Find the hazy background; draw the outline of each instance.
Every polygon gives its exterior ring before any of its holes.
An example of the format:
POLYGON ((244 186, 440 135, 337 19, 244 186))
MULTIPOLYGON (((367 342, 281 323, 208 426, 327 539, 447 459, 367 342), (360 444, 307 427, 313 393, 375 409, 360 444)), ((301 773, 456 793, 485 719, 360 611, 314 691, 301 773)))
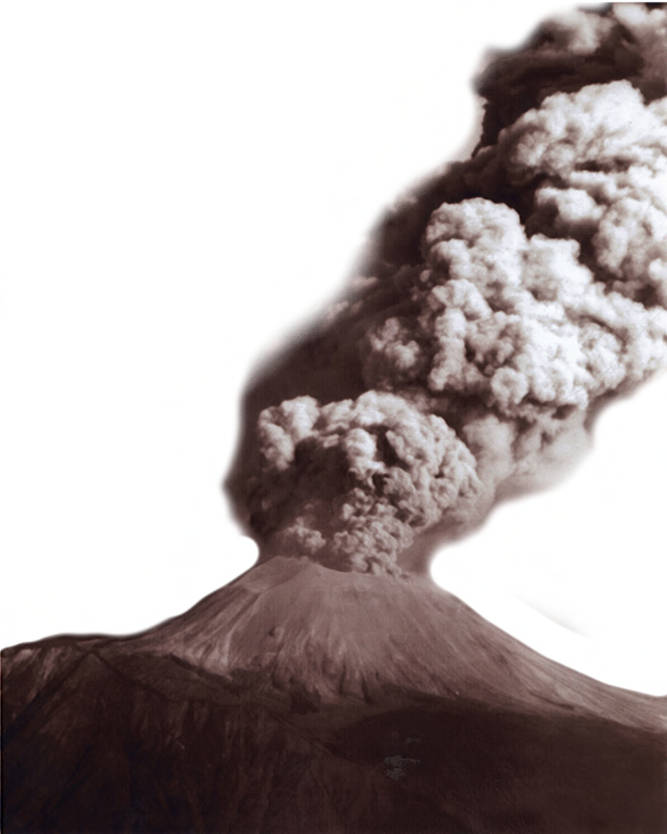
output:
MULTIPOLYGON (((318 4, 294 0, 240 4, 212 2, 21 2, 5 2, 0 13, 0 244, 0 551, 3 560, 1 646, 63 632, 132 632, 178 613, 252 564, 255 546, 238 532, 219 488, 237 439, 240 396, 251 369, 337 291, 378 212, 420 176, 469 149, 478 108, 469 82, 487 46, 514 46, 548 13, 568 5, 539 2, 456 4, 421 0, 411 3, 368 0, 318 4)), ((481 531, 440 553, 434 565, 435 578, 505 629, 547 654, 612 683, 656 693, 667 693, 664 539, 667 379, 663 378, 607 412, 598 425, 593 451, 561 486, 499 507, 481 531)))

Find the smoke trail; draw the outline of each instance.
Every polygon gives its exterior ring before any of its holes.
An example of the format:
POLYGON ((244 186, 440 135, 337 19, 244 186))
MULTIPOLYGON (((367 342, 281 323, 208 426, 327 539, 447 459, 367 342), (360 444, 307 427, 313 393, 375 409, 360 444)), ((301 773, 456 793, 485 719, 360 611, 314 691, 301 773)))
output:
POLYGON ((292 370, 291 394, 254 414, 250 462, 245 464, 248 521, 263 545, 264 554, 306 555, 341 570, 401 573, 401 556, 426 529, 442 533, 478 523, 501 490, 535 476, 574 452, 595 408, 605 399, 640 382, 667 361, 667 17, 666 9, 623 3, 601 11, 580 11, 544 24, 522 50, 494 57, 479 80, 479 91, 487 98, 481 143, 473 155, 405 201, 381 227, 366 271, 331 309, 305 347, 288 358, 282 371, 292 370), (315 396, 331 363, 332 395, 315 396))

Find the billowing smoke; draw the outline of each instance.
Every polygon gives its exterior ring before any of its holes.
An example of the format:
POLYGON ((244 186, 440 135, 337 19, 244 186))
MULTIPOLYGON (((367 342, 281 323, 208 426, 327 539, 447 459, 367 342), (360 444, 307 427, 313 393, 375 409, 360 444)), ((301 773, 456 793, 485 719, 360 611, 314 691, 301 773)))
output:
POLYGON ((495 56, 479 80, 479 90, 487 99, 481 142, 469 161, 454 166, 403 202, 378 230, 376 249, 345 297, 337 301, 302 350, 294 352, 290 395, 251 414, 253 451, 245 470, 249 523, 262 542, 264 554, 307 555, 337 569, 401 573, 402 557, 428 529, 444 534, 479 522, 500 492, 541 477, 555 463, 571 457, 599 404, 615 393, 628 390, 667 362, 667 11, 663 7, 623 4, 602 10, 577 12, 544 25, 521 51, 495 56), (328 361, 335 384, 322 396, 328 361))
POLYGON ((273 545, 281 552, 309 554, 334 567, 364 571, 393 570, 399 553, 412 544, 413 531, 430 527, 466 496, 479 489, 475 457, 442 418, 414 406, 407 397, 370 390, 355 400, 345 400, 321 406, 311 397, 301 397, 261 412, 258 429, 264 467, 262 517, 268 531, 275 530, 273 545))

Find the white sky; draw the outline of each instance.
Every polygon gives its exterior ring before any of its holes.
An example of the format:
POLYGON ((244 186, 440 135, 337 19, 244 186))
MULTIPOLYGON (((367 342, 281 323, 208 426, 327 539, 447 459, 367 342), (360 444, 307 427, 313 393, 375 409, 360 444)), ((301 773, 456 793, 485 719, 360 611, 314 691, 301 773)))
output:
MULTIPOLYGON (((347 0, 329 5, 293 0, 236 3, 129 0, 54 2, 5 2, 0 13, 0 235, 0 390, 0 551, 3 560, 0 646, 63 632, 131 632, 178 613, 252 564, 254 545, 238 533, 219 489, 237 438, 238 402, 250 369, 340 286, 371 223, 398 192, 469 144, 477 111, 469 80, 486 46, 515 44, 556 4, 539 2, 505 4, 347 0)), ((438 580, 508 631, 547 654, 612 683, 656 693, 667 692, 665 587, 663 497, 667 439, 663 430, 667 382, 664 378, 602 416, 592 452, 561 486, 498 508, 480 532, 440 554, 433 569, 438 580)))

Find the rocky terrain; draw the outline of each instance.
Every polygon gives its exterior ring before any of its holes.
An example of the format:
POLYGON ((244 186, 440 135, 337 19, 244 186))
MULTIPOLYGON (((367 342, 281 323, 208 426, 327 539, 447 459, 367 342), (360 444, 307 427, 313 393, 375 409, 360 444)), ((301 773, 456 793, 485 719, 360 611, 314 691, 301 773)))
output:
POLYGON ((667 700, 611 688, 545 659, 482 619, 462 602, 420 578, 401 579, 332 570, 304 559, 277 557, 254 568, 183 615, 131 638, 57 637, 8 649, 3 653, 3 832, 302 832, 521 832, 651 834, 667 830, 666 761, 667 700))

